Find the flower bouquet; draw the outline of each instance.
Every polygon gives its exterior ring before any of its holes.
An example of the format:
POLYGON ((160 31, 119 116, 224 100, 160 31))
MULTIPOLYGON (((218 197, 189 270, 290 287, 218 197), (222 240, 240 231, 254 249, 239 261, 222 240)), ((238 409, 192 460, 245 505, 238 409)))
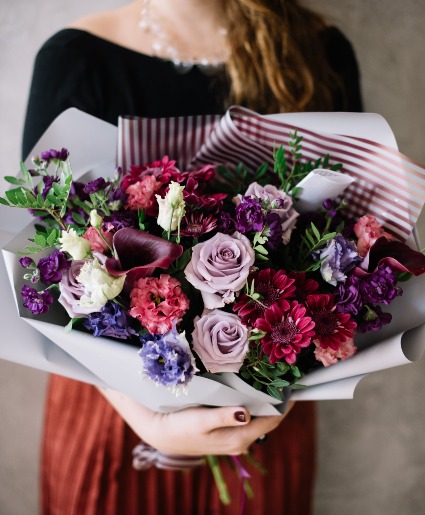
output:
MULTIPOLYGON (((400 241, 411 232, 424 201, 424 185, 416 179, 418 165, 405 166, 407 158, 380 144, 347 137, 325 136, 236 108, 221 119, 213 117, 198 124, 177 118, 176 122, 124 119, 120 123, 119 168, 111 178, 91 172, 84 181, 75 181, 66 150, 44 152, 29 166, 22 165, 22 179, 7 178, 16 186, 0 202, 31 210, 40 221, 25 230, 6 249, 9 273, 26 310, 19 308, 29 322, 63 348, 108 385, 126 391, 152 408, 168 410, 191 404, 223 405, 244 403, 255 414, 271 414, 284 407, 284 392, 300 389, 293 397, 302 398, 311 379, 326 374, 317 384, 356 379, 377 366, 374 358, 358 369, 366 350, 353 357, 358 333, 378 332, 392 320, 387 306, 400 299, 406 278, 424 273, 425 257, 400 241), (397 184, 398 205, 391 205, 394 188, 385 185, 377 191, 373 173, 379 165, 392 172, 389 180, 397 184), (178 155, 180 164, 158 153, 172 150, 178 155), (147 145, 146 124, 149 134, 167 133, 147 145), (23 251, 18 261, 15 250, 23 251), (24 251, 26 237, 31 240, 24 251)), ((404 325, 397 323, 395 334, 422 322, 425 318, 421 311, 404 325)))

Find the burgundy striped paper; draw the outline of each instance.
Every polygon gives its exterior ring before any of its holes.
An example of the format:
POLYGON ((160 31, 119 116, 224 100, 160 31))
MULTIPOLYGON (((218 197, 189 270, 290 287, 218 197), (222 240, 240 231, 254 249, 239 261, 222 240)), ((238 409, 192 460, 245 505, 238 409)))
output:
POLYGON ((282 144, 286 148, 291 133, 296 131, 303 136, 302 151, 304 159, 315 160, 329 152, 332 163, 343 163, 343 172, 357 179, 346 192, 345 197, 350 214, 356 218, 366 214, 374 215, 392 232, 402 239, 410 234, 425 202, 425 170, 422 165, 393 149, 376 142, 360 138, 326 133, 321 134, 310 130, 302 129, 275 119, 271 119, 240 107, 231 107, 224 116, 191 116, 161 119, 121 118, 119 124, 118 163, 126 171, 130 164, 142 164, 159 159, 164 155, 176 160, 183 169, 189 166, 202 166, 209 163, 235 165, 241 162, 253 171, 264 162, 273 163, 273 150, 282 144))

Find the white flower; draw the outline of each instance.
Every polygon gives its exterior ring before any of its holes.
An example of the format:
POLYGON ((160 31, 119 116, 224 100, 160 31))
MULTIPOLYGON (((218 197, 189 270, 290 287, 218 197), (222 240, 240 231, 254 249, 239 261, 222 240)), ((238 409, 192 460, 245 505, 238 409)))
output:
POLYGON ((167 231, 171 231, 177 229, 181 220, 185 213, 185 202, 183 199, 183 191, 184 187, 173 181, 170 183, 169 190, 163 200, 158 194, 156 197, 159 208, 159 212, 157 220, 158 225, 167 231))
POLYGON ((62 236, 58 239, 61 244, 61 250, 70 254, 73 259, 78 260, 84 259, 88 258, 92 256, 91 249, 89 241, 82 237, 78 236, 74 229, 71 228, 67 231, 62 231, 62 236))
POLYGON ((90 215, 90 222, 91 226, 97 229, 100 229, 101 226, 103 221, 103 218, 99 215, 98 214, 96 210, 91 210, 90 215))
POLYGON ((105 305, 107 301, 113 299, 120 294, 123 288, 126 276, 122 275, 117 277, 111 276, 103 265, 96 259, 86 262, 82 267, 77 277, 77 281, 83 285, 85 294, 80 297, 79 306, 86 308, 90 308, 94 311, 99 311, 105 305))

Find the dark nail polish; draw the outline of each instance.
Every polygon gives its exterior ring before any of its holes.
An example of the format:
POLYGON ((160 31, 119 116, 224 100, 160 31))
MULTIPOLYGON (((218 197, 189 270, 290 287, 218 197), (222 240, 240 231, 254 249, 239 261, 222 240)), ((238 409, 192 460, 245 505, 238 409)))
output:
POLYGON ((240 411, 234 413, 234 418, 239 422, 246 422, 246 417, 244 412, 240 411))

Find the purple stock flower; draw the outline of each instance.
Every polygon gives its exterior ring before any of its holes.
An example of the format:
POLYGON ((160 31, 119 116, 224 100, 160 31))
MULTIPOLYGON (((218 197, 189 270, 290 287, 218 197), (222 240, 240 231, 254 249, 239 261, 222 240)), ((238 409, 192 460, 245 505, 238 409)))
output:
POLYGON ((385 325, 390 323, 392 319, 392 315, 389 313, 383 312, 380 306, 372 306, 374 307, 365 306, 366 309, 366 313, 360 321, 358 321, 357 331, 360 333, 364 333, 368 332, 379 331, 385 325))
POLYGON ((70 263, 67 258, 66 254, 58 250, 57 250, 45 258, 40 259, 38 263, 38 267, 40 274, 40 280, 49 287, 52 284, 59 283, 62 278, 62 272, 69 269, 70 263))
POLYGON ((52 185, 54 182, 58 183, 60 178, 56 178, 52 176, 43 176, 42 181, 43 179, 44 186, 43 190, 41 194, 44 200, 45 200, 52 187, 52 185))
POLYGON ((333 239, 328 242, 327 246, 323 249, 313 253, 313 257, 320 259, 323 259, 320 270, 323 278, 326 282, 335 286, 339 282, 345 281, 347 273, 359 263, 361 259, 356 249, 356 245, 352 242, 347 241, 341 234, 337 234, 333 239))
POLYGON ((138 353, 141 358, 143 363, 143 372, 155 382, 173 390, 178 391, 185 388, 186 384, 190 381, 197 370, 194 359, 184 335, 179 333, 174 329, 163 335, 151 334, 140 337, 143 346, 138 353))
POLYGON ((359 290, 361 281, 358 277, 354 276, 350 276, 344 283, 340 284, 339 289, 337 296, 337 311, 341 313, 348 313, 354 316, 358 315, 363 306, 363 302, 362 297, 359 290))
POLYGON ((57 159, 61 161, 65 161, 68 157, 69 153, 67 149, 63 148, 59 151, 60 150, 51 149, 47 151, 42 152, 40 158, 44 161, 49 162, 53 159, 57 159))
POLYGON ((137 333, 130 325, 132 318, 128 315, 126 311, 117 304, 109 300, 99 312, 90 313, 84 323, 84 327, 94 334, 95 337, 102 336, 111 337, 121 339, 127 339, 132 335, 136 335, 137 333))
POLYGON ((87 195, 93 194, 101 190, 103 190, 108 186, 110 185, 110 182, 106 182, 103 177, 100 177, 96 179, 89 182, 84 186, 83 190, 87 195))
POLYGON ((246 233, 252 231, 259 232, 263 229, 265 221, 260 202, 254 197, 242 197, 242 200, 236 208, 236 230, 242 233, 246 233))
POLYGON ((327 215, 332 218, 334 218, 335 217, 337 213, 336 208, 338 207, 339 203, 336 202, 332 199, 325 199, 323 202, 323 208, 327 211, 327 215))
POLYGON ((268 232, 267 230, 268 235, 267 246, 272 249, 276 249, 276 248, 283 243, 283 231, 281 222, 279 214, 275 212, 269 212, 266 216, 266 224, 268 227, 268 232))
POLYGON ((361 293, 365 302, 374 304, 382 303, 388 305, 397 296, 402 295, 402 289, 396 286, 397 282, 397 276, 389 266, 386 266, 379 268, 363 279, 360 286, 361 293))
POLYGON ((24 285, 21 290, 21 294, 24 302, 24 307, 28 308, 34 314, 38 315, 47 313, 49 309, 49 305, 53 303, 53 298, 50 293, 46 290, 39 292, 33 288, 27 285, 24 285))
POLYGON ((217 227, 219 232, 226 234, 232 234, 236 231, 235 223, 234 219, 232 217, 228 212, 220 211, 219 214, 218 224, 217 227))
POLYGON ((24 257, 19 259, 19 262, 22 267, 25 268, 35 267, 35 263, 33 259, 27 256, 24 257))
POLYGON ((115 231, 127 227, 133 228, 137 228, 138 224, 137 215, 137 211, 127 210, 125 211, 120 211, 112 212, 110 216, 105 216, 103 221, 104 225, 110 224, 114 227, 115 231))

